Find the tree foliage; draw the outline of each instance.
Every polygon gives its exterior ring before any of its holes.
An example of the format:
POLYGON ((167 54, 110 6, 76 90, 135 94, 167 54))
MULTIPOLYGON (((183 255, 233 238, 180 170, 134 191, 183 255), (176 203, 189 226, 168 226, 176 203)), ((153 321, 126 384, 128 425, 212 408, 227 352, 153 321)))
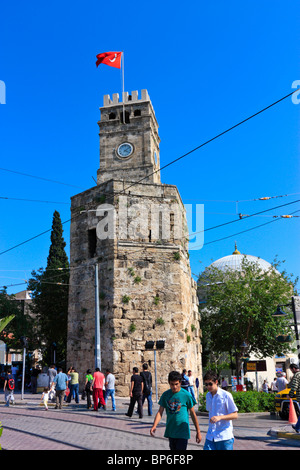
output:
POLYGON ((292 333, 289 327, 291 313, 288 319, 275 318, 271 315, 276 311, 277 305, 290 303, 297 280, 293 281, 292 277, 283 272, 279 275, 278 269, 280 265, 276 260, 269 271, 263 272, 258 263, 251 262, 244 256, 241 271, 231 270, 223 271, 211 266, 199 276, 198 289, 200 300, 201 321, 203 336, 203 347, 206 357, 213 355, 217 358, 223 354, 232 352, 237 345, 239 356, 243 353, 238 347, 245 341, 248 346, 248 354, 253 353, 258 356, 265 357, 270 357, 276 354, 286 353, 290 347, 286 344, 276 342, 276 335, 292 333))
POLYGON ((54 211, 51 235, 51 243, 47 260, 47 265, 45 269, 41 268, 37 271, 33 271, 28 287, 32 293, 32 302, 31 309, 34 314, 36 319, 37 333, 44 362, 49 365, 53 360, 53 344, 56 344, 56 363, 63 363, 66 358, 67 330, 68 296, 69 272, 69 263, 65 248, 66 244, 63 237, 63 229, 59 213, 54 211))
POLYGON ((0 334, 8 324, 9 323, 12 321, 15 316, 16 315, 12 315, 2 318, 0 318, 0 334))
POLYGON ((16 299, 15 295, 11 294, 12 295, 7 294, 6 288, 0 289, 0 339, 5 342, 7 349, 17 350, 22 348, 20 340, 21 336, 32 336, 30 332, 32 331, 32 320, 29 314, 25 310, 23 301, 16 299))

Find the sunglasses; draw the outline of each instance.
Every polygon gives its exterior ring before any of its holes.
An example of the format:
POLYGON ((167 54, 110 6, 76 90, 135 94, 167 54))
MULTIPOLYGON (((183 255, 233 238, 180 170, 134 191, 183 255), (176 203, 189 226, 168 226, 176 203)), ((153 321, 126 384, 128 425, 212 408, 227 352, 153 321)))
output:
POLYGON ((214 383, 212 382, 206 382, 203 384, 207 387, 210 386, 210 387, 214 385, 214 383))

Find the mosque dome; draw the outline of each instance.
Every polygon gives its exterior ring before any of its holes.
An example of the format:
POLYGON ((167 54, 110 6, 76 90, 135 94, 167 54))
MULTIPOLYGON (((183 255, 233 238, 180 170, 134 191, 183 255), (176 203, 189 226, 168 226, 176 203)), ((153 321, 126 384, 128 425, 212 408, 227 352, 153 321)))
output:
POLYGON ((232 270, 238 271, 242 271, 242 265, 244 259, 250 263, 256 264, 263 271, 261 272, 266 272, 272 269, 275 269, 270 263, 258 257, 250 255, 245 255, 240 253, 237 248, 237 246, 235 243, 235 251, 230 255, 221 258, 212 263, 209 267, 214 267, 223 271, 232 270))

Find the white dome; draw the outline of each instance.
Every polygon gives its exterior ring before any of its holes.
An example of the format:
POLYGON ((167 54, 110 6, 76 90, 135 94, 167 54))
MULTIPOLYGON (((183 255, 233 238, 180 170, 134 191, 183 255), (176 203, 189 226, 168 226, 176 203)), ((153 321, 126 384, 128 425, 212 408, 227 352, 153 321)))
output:
POLYGON ((270 263, 262 259, 255 256, 250 255, 236 254, 231 254, 233 255, 226 256, 215 261, 210 266, 217 268, 223 271, 225 271, 229 269, 238 271, 242 271, 242 267, 243 259, 251 263, 258 265, 260 269, 264 272, 271 270, 269 269, 274 269, 270 263))
POLYGON ((242 254, 237 250, 237 246, 235 244, 235 251, 230 255, 221 258, 212 263, 209 267, 214 267, 223 271, 229 270, 242 271, 243 261, 255 264, 264 272, 268 271, 273 270, 279 274, 280 274, 270 263, 258 257, 250 255, 246 255, 242 254))

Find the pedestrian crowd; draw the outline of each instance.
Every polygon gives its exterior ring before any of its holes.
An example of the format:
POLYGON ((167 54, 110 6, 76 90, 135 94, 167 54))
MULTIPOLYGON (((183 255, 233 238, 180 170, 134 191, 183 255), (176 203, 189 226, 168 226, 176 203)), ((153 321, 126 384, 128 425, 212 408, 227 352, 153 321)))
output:
MULTIPOLYGON (((196 433, 196 442, 200 443, 202 439, 201 433, 194 408, 197 402, 196 398, 198 394, 194 389, 199 387, 199 379, 193 377, 191 370, 184 369, 181 373, 172 370, 168 377, 169 389, 162 394, 158 402, 159 408, 150 431, 150 436, 155 436, 155 432, 164 412, 166 412, 166 427, 164 436, 169 439, 170 450, 186 450, 190 434, 189 414, 195 427, 196 433)), ((232 450, 234 441, 232 421, 238 417, 238 410, 231 393, 227 391, 228 383, 223 377, 219 384, 218 376, 214 371, 208 371, 202 379, 207 390, 206 399, 206 409, 209 414, 209 425, 204 445, 204 450, 232 450)), ((70 367, 66 374, 61 368, 57 370, 53 364, 47 371, 48 381, 48 386, 44 388, 40 399, 46 411, 50 402, 55 402, 55 409, 62 409, 64 401, 70 404, 72 399, 79 404, 79 374, 75 367, 70 367)), ((87 403, 87 408, 96 411, 107 408, 109 400, 111 401, 112 411, 116 411, 115 388, 115 377, 108 368, 105 374, 97 367, 93 373, 91 369, 86 370, 82 397, 87 403)), ((130 402, 126 416, 132 418, 135 408, 139 418, 143 418, 143 405, 147 399, 148 416, 152 416, 153 412, 152 389, 152 375, 148 368, 148 364, 144 362, 141 373, 137 367, 133 367, 130 383, 130 402)), ((291 364, 290 369, 294 375, 289 385, 285 373, 278 373, 271 385, 271 390, 275 392, 290 388, 289 395, 292 399, 295 394, 300 411, 300 371, 297 364, 291 364)), ((15 404, 14 392, 16 385, 16 374, 8 368, 4 381, 5 405, 15 404)), ((36 393, 38 376, 35 371, 31 378, 31 387, 32 393, 36 393)), ((300 416, 293 428, 296 432, 300 433, 300 416)), ((265 380, 261 390, 268 391, 267 381, 265 380)))
MULTIPOLYGON (((185 450, 190 436, 189 413, 196 430, 196 442, 200 443, 202 438, 194 407, 197 403, 195 387, 199 388, 199 380, 194 378, 191 370, 184 369, 181 373, 173 370, 169 375, 168 380, 170 389, 162 394, 159 401, 159 408, 150 431, 151 436, 155 435, 156 428, 165 410, 167 417, 165 435, 169 440, 169 446, 171 450, 185 450)), ((204 378, 204 383, 208 390, 206 397, 207 409, 209 413, 209 428, 205 442, 204 449, 221 449, 228 450, 233 448, 232 419, 237 418, 237 408, 233 401, 231 394, 218 385, 218 379, 215 373, 209 371, 204 378)), ((51 365, 47 372, 48 382, 41 395, 41 401, 44 405, 44 410, 48 410, 49 402, 55 402, 55 409, 62 409, 64 401, 70 404, 72 399, 79 404, 79 374, 75 367, 70 367, 66 374, 60 367, 57 371, 55 366, 51 365)), ((106 410, 110 398, 113 411, 116 411, 115 390, 115 377, 108 368, 105 374, 97 367, 93 373, 90 368, 86 371, 82 396, 86 400, 87 408, 96 411, 102 408, 106 410)), ((152 416, 153 412, 152 389, 152 375, 148 368, 148 364, 144 362, 141 373, 137 367, 133 368, 130 383, 130 402, 126 416, 131 418, 137 405, 136 413, 143 419, 143 405, 147 399, 148 416, 152 416)), ((10 369, 6 374, 4 386, 6 405, 14 402, 14 379, 10 369)), ((31 385, 32 393, 36 393, 38 376, 35 372, 32 376, 31 385)), ((225 387, 224 378, 221 385, 225 387)))
MULTIPOLYGON (((95 368, 94 374, 90 368, 86 371, 84 387, 82 394, 82 398, 87 400, 87 409, 94 409, 95 412, 102 407, 105 411, 108 399, 110 396, 112 403, 112 410, 116 412, 115 397, 115 376, 106 368, 106 376, 101 372, 99 368, 95 368)), ((79 374, 75 367, 70 367, 66 375, 60 367, 57 372, 55 368, 56 367, 52 366, 48 371, 49 381, 49 386, 45 388, 42 396, 46 410, 48 409, 47 402, 45 405, 45 396, 48 403, 49 397, 47 394, 50 390, 55 391, 55 409, 62 409, 64 400, 66 403, 70 403, 73 398, 77 404, 79 401, 79 374)), ((52 401, 54 401, 54 397, 52 397, 52 401)))

